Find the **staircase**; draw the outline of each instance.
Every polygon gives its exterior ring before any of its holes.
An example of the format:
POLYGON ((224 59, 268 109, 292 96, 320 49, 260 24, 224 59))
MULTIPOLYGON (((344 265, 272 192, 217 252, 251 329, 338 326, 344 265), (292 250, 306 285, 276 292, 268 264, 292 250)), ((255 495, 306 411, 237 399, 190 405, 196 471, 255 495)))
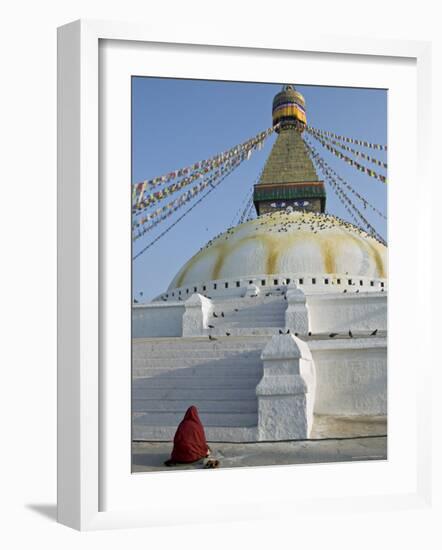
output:
POLYGON ((282 294, 266 296, 262 294, 256 297, 248 297, 237 299, 213 300, 214 312, 216 316, 212 316, 209 323, 215 327, 208 332, 215 336, 224 336, 228 331, 232 336, 253 335, 270 335, 277 334, 279 329, 285 328, 285 312, 287 303, 282 294))
MULTIPOLYGON (((257 402, 255 390, 262 374, 261 352, 268 339, 264 336, 230 337, 224 336, 210 341, 208 337, 181 338, 133 339, 133 381, 132 400, 134 440, 171 440, 188 406, 195 405, 198 409, 209 441, 256 441, 257 419, 257 402)), ((225 310, 222 327, 231 327, 230 322, 239 320, 232 315, 232 321, 229 321, 231 313, 222 303, 225 310)), ((279 321, 279 316, 269 309, 269 320, 279 321)), ((248 323, 248 316, 243 313, 240 323, 248 323)))

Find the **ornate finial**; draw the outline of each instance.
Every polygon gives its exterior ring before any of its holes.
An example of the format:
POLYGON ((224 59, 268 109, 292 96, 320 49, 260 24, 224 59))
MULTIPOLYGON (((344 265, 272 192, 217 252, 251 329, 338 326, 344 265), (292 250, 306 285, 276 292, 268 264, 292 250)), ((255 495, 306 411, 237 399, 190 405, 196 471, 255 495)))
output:
POLYGON ((273 119, 273 125, 279 124, 278 131, 282 128, 294 128, 301 132, 304 130, 306 124, 305 101, 302 95, 296 90, 294 86, 290 84, 284 84, 281 90, 275 97, 273 101, 272 115, 273 119))

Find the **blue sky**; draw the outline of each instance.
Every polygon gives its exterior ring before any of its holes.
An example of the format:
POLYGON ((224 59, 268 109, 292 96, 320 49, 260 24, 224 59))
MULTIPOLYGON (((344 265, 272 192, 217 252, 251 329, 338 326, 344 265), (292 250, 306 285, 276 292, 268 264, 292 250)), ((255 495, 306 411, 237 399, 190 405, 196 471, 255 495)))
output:
MULTIPOLYGON (((271 110, 273 97, 281 88, 281 84, 267 84, 133 77, 132 82, 132 183, 152 178, 210 157, 248 139, 271 126, 271 110)), ((133 296, 140 301, 149 300, 165 290, 180 267, 211 238, 231 226, 236 214, 263 167, 275 139, 272 135, 261 151, 256 151, 249 160, 244 162, 186 217, 133 263, 133 296)), ((308 124, 314 127, 379 144, 387 144, 387 90, 310 86, 294 83, 305 98, 308 124)), ((316 142, 316 147, 328 163, 362 195, 386 215, 387 209, 387 186, 375 179, 360 173, 324 149, 316 142)), ((134 243, 134 253, 148 244, 195 202, 196 198, 134 243)), ((352 221, 332 190, 327 187, 327 212, 352 221)), ((362 213, 386 239, 386 222, 368 208, 362 213)), ((361 149, 371 156, 387 161, 385 152, 361 149)), ((378 169, 362 159, 360 163, 378 169)))

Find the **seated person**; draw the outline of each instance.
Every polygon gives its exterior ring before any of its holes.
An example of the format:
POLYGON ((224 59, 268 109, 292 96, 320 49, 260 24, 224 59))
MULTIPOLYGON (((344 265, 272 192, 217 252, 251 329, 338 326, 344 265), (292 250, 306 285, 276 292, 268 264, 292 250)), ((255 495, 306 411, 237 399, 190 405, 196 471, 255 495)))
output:
POLYGON ((190 463, 198 461, 209 456, 210 452, 206 439, 204 429, 199 417, 196 406, 190 406, 186 412, 184 418, 179 425, 174 437, 174 444, 171 458, 163 463, 167 466, 172 466, 176 464, 190 463))

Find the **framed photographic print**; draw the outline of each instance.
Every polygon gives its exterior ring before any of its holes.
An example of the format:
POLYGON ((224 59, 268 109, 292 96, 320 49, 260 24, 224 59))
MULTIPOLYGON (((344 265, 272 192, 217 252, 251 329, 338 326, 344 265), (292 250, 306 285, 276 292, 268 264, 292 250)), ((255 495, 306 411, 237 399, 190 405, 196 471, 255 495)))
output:
POLYGON ((132 382, 133 472, 178 468, 234 467, 387 458, 387 144, 387 90, 377 89, 209 81, 133 76, 132 81, 133 245, 132 382), (210 157, 187 166, 185 157, 192 157, 192 147, 202 152, 192 158, 210 157), (319 125, 350 136, 365 135, 365 141, 332 133, 314 126, 319 125), (167 164, 173 157, 182 168, 171 171, 167 164), (237 128, 229 147, 221 143, 237 128), (162 176, 142 179, 149 170, 162 176), (189 418, 176 431, 186 412, 189 418))
POLYGON ((337 39, 304 41, 302 37, 264 49, 260 43, 190 44, 187 39, 158 37, 135 25, 80 21, 59 29, 59 522, 81 529, 280 516, 308 512, 332 506, 339 509, 426 505, 430 473, 425 464, 427 406, 421 375, 424 340, 406 342, 411 318, 416 332, 425 333, 427 297, 409 291, 410 281, 425 280, 426 201, 416 201, 416 173, 422 194, 428 190, 423 144, 427 138, 428 108, 424 84, 429 72, 427 44, 337 39), (192 511, 208 491, 217 498, 195 518, 192 511))

